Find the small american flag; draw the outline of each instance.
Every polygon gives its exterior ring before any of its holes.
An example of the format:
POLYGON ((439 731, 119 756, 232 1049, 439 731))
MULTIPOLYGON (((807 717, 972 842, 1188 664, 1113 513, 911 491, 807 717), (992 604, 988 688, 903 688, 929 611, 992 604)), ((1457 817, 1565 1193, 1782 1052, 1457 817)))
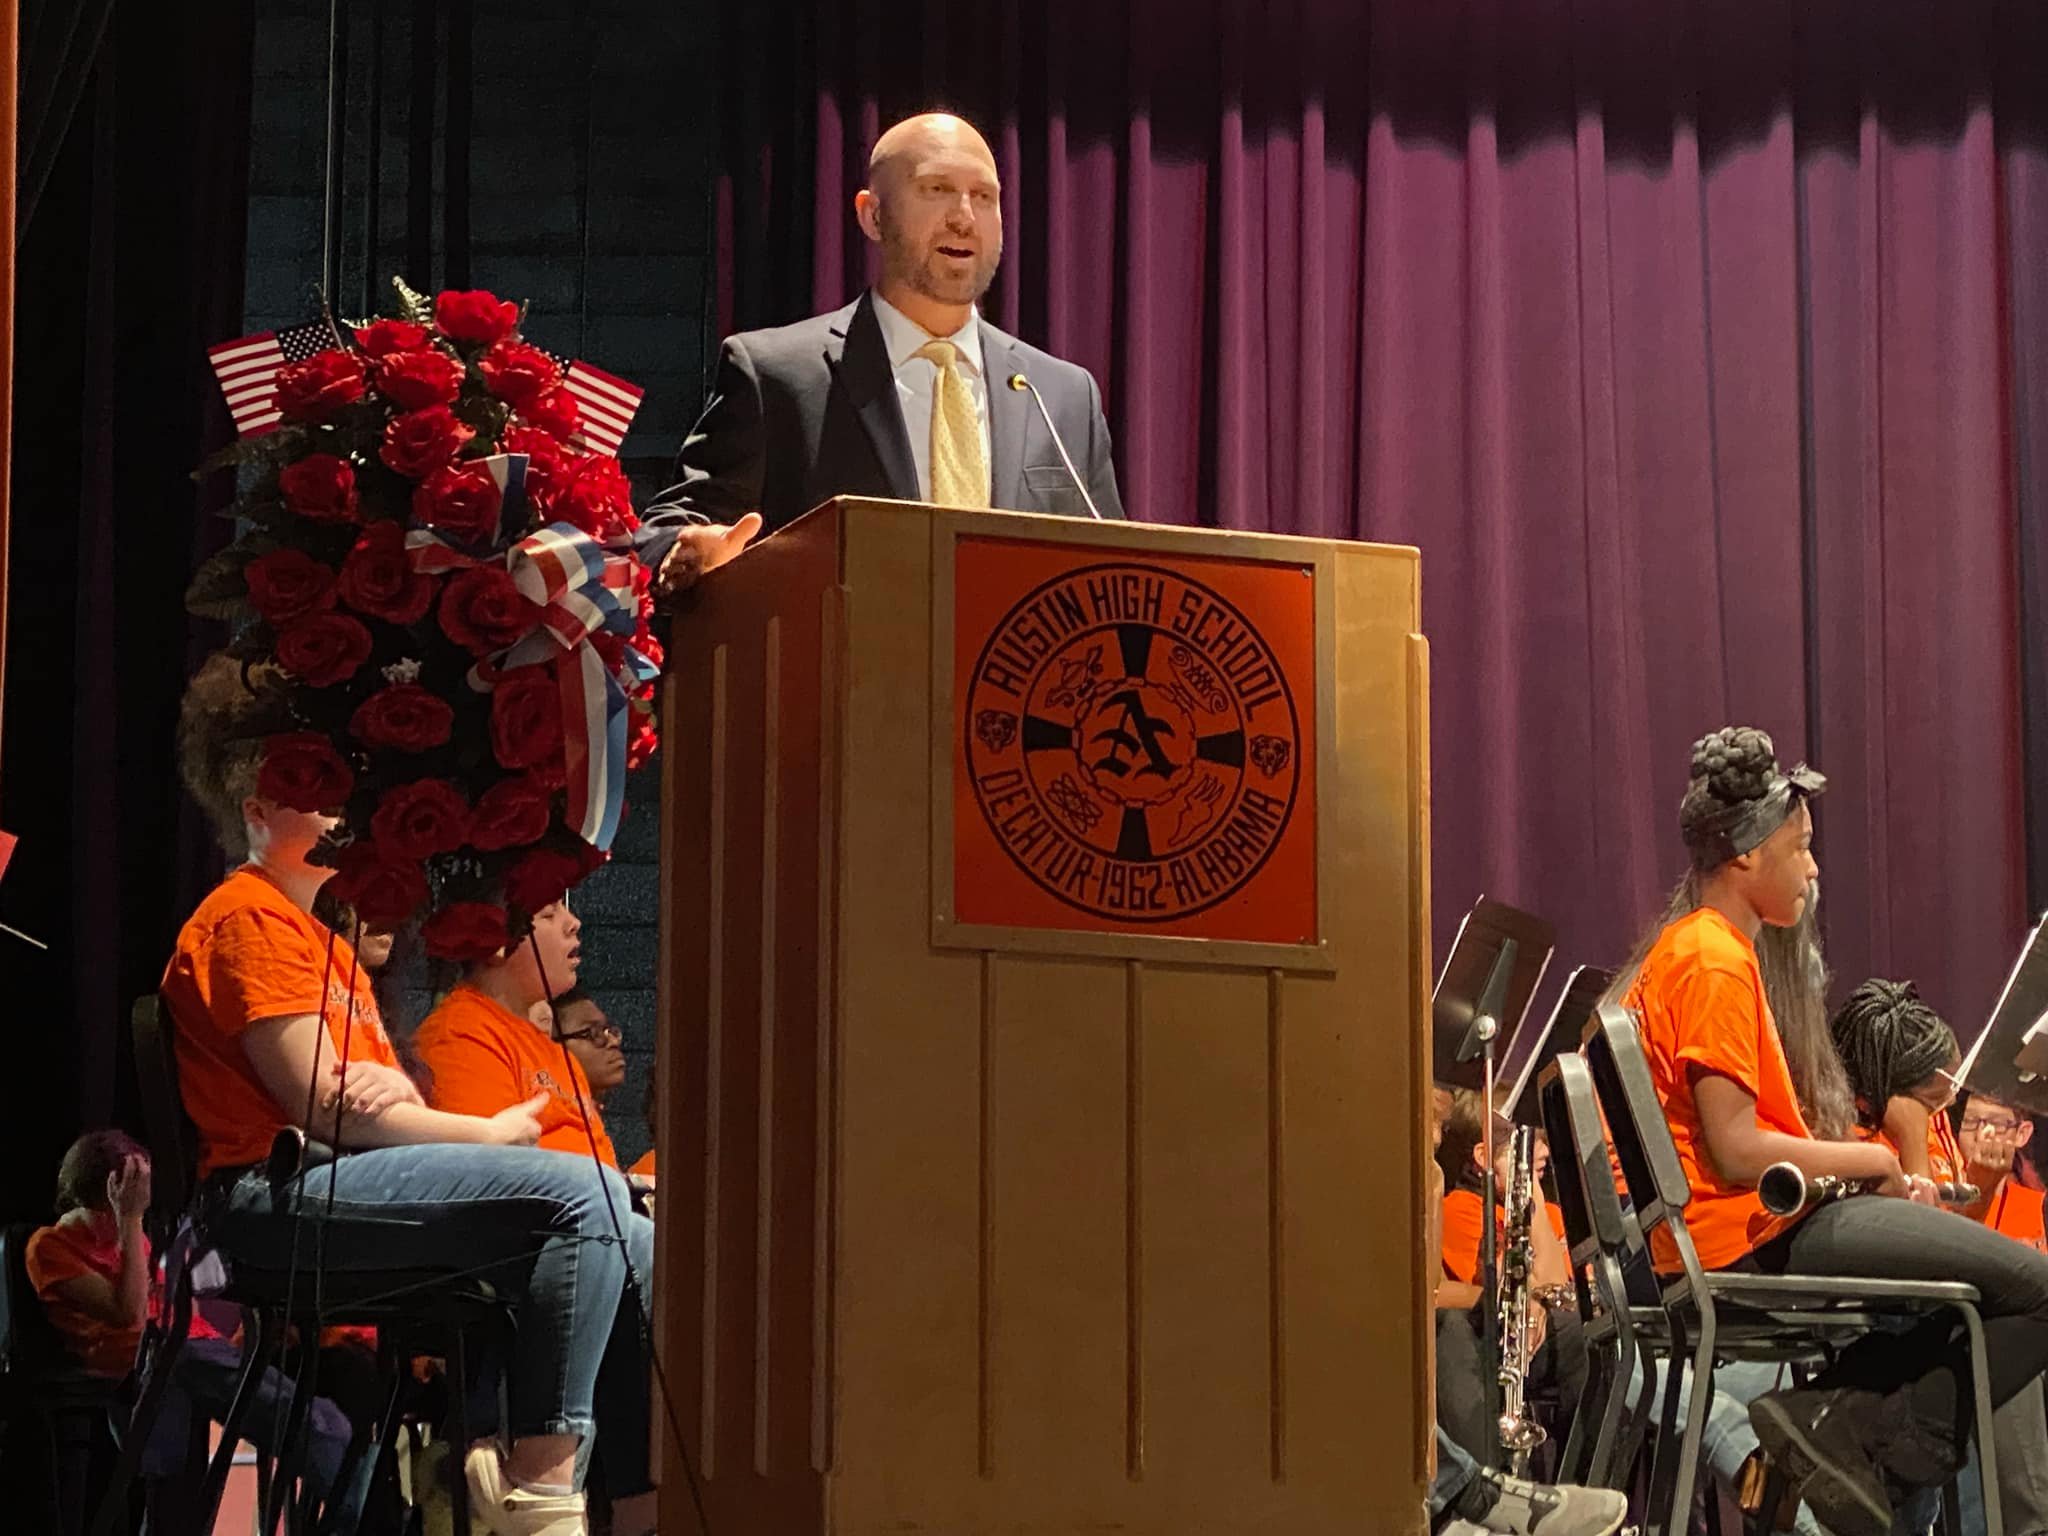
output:
POLYGON ((643 389, 580 360, 565 361, 564 386, 579 404, 582 437, 590 450, 616 457, 644 394, 643 389))
POLYGON ((344 345, 330 321, 323 319, 276 332, 259 333, 210 347, 208 356, 219 380, 239 436, 261 435, 277 428, 281 418, 276 405, 275 376, 287 364, 300 362, 319 352, 344 345))

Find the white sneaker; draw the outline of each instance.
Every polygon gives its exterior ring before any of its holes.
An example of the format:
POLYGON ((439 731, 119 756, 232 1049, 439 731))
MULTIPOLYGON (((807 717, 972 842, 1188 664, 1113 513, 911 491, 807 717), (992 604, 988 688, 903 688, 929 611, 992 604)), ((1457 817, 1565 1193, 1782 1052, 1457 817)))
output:
POLYGON ((584 1494, 538 1494, 509 1485, 497 1447, 489 1442, 472 1448, 465 1459, 464 1468, 470 1496, 472 1520, 500 1536, 588 1536, 584 1494))

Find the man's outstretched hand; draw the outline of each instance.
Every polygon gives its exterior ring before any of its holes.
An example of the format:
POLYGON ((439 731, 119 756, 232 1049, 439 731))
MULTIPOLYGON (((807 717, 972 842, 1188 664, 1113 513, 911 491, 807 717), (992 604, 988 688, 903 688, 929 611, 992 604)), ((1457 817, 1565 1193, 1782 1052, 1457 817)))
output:
POLYGON ((668 599, 691 585, 702 576, 737 557, 762 528, 763 520, 759 512, 749 512, 732 525, 706 524, 685 526, 680 531, 657 572, 654 591, 658 600, 668 599))

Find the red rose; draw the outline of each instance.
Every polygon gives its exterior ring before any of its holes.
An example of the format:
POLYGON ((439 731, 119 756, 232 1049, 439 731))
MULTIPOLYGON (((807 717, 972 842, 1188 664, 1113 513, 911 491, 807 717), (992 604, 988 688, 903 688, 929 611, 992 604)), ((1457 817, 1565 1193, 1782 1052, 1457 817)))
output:
POLYGON ((475 804, 471 820, 470 845, 481 851, 492 851, 534 843, 546 834, 552 820, 553 791, 529 775, 500 781, 484 793, 475 804))
POLYGON ((629 771, 638 769, 655 754, 659 746, 658 728, 652 715, 635 710, 629 717, 626 762, 629 771))
POLYGON ((333 455, 316 453, 297 460, 280 471, 278 481, 279 492, 286 505, 296 514, 318 521, 355 522, 359 520, 359 506, 355 472, 351 462, 333 455))
POLYGON ((494 343, 509 335, 517 326, 519 315, 517 306, 486 291, 451 291, 443 291, 436 299, 435 316, 437 327, 453 340, 475 343, 494 343))
POLYGON ((371 818, 371 834, 380 855, 388 860, 421 859, 458 848, 469 838, 469 808, 467 800, 451 782, 439 779, 424 779, 393 788, 383 796, 371 818))
POLYGON ((335 573, 327 566, 298 549, 286 547, 258 556, 243 569, 251 604, 265 620, 279 627, 307 614, 332 608, 335 603, 335 573))
POLYGON ((587 872, 583 861, 575 855, 550 848, 535 848, 522 856, 506 871, 505 894, 510 905, 530 915, 537 913, 561 899, 587 872))
POLYGON ((365 383, 362 358, 349 351, 330 349, 314 354, 301 362, 280 367, 275 376, 276 401, 282 415, 293 420, 311 422, 323 421, 363 396, 365 383))
POLYGON ((277 635, 276 652, 278 663, 307 686, 324 687, 344 682, 355 674, 372 652, 371 633, 357 620, 335 613, 315 613, 291 622, 277 635))
POLYGON ((416 489, 412 499, 414 522, 429 525, 463 543, 489 543, 498 531, 503 496, 490 472, 479 460, 445 466, 431 473, 416 489))
POLYGON ((426 877, 417 861, 390 861, 382 858, 373 843, 357 842, 345 849, 331 883, 334 895, 351 906, 367 929, 394 930, 402 926, 428 900, 430 892, 426 877))
POLYGON ((395 417, 385 428, 379 457, 386 465, 401 474, 417 480, 454 459, 463 446, 475 436, 474 430, 457 418, 447 405, 434 405, 395 417))
POLYGON ((424 347, 418 349, 393 353, 380 360, 376 366, 375 385, 381 393, 405 410, 419 410, 433 405, 451 403, 458 395, 465 370, 459 361, 436 348, 424 347))
POLYGON ((546 352, 520 341, 507 339, 497 342, 478 362, 478 370, 491 394, 517 408, 560 385, 562 376, 560 365, 546 352))
POLYGON ((417 684, 403 683, 384 688, 363 702, 352 715, 349 728, 352 735, 370 746, 392 748, 407 752, 421 752, 447 743, 452 735, 453 709, 447 702, 417 684))
POLYGON ((372 358, 382 358, 395 353, 419 349, 427 344, 428 332, 424 326, 410 322, 380 317, 369 325, 355 330, 354 334, 359 347, 372 358))
POLYGON ((543 765, 564 755, 561 693, 552 671, 539 665, 514 668, 501 678, 492 696, 491 733, 494 756, 503 767, 515 770, 543 765))
POLYGON ((658 673, 665 665, 665 648, 653 632, 644 616, 639 623, 631 643, 658 673))
POLYGON ((333 810, 345 804, 355 785, 351 769, 326 736, 316 731, 277 734, 266 739, 256 787, 257 796, 289 809, 315 813, 333 810))
POLYGON ((601 455, 585 455, 573 461, 551 491, 549 514, 601 539, 630 530, 632 519, 630 482, 615 459, 601 455))
POLYGON ((431 607, 436 587, 435 577, 414 571, 405 544, 405 532, 395 523, 386 521, 372 525, 358 538, 342 566, 337 586, 342 601, 359 612, 402 626, 417 623, 431 607))
POLYGON ((520 417, 529 424, 563 440, 571 436, 580 425, 580 409, 576 398, 565 388, 557 388, 541 394, 520 408, 520 417))
POLYGON ((459 962, 471 962, 489 958, 508 947, 510 940, 508 915, 502 906, 479 902, 455 902, 436 913, 424 924, 422 934, 428 955, 438 959, 459 962))
POLYGON ((541 609, 518 591, 510 575, 500 566, 484 565, 462 572, 449 581, 440 602, 439 617, 442 630, 457 644, 479 656, 500 650, 522 638, 540 621, 541 609))

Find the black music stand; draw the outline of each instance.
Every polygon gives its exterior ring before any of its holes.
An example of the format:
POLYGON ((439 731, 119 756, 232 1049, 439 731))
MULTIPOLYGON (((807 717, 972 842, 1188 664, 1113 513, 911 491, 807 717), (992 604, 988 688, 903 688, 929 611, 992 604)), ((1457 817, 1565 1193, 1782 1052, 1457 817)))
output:
POLYGON ((2048 915, 2029 933, 1988 1021, 1969 1046, 1956 1078, 1966 1091, 1988 1095, 2032 1115, 2048 1115, 2048 915))
POLYGON ((1496 1060, 1509 1055, 1555 948, 1555 931, 1547 921, 1503 903, 1482 897, 1462 921, 1433 993, 1433 1081, 1441 1086, 1481 1091, 1485 1085, 1481 1059, 1461 1057, 1480 999, 1504 940, 1513 939, 1516 950, 1497 1021, 1496 1060))
POLYGON ((1511 1084, 1502 1109, 1517 1124, 1542 1129, 1543 1121, 1537 1096, 1525 1091, 1555 1056, 1578 1049, 1584 1026, 1613 982, 1615 973, 1599 967, 1580 966, 1570 974, 1551 1012, 1540 1029, 1523 1028, 1517 1035, 1514 1048, 1501 1063, 1501 1077, 1511 1084))
MULTIPOLYGON (((1433 1050, 1437 1083, 1477 1090, 1482 1094, 1481 1242, 1479 1276, 1485 1423, 1499 1422, 1498 1324, 1496 1310, 1497 1245, 1493 1133, 1497 1059, 1513 1045, 1554 947, 1554 930, 1539 918, 1483 897, 1464 918, 1433 999, 1433 1050)), ((1489 1443, 1483 1464, 1498 1468, 1500 1447, 1489 1443)))

